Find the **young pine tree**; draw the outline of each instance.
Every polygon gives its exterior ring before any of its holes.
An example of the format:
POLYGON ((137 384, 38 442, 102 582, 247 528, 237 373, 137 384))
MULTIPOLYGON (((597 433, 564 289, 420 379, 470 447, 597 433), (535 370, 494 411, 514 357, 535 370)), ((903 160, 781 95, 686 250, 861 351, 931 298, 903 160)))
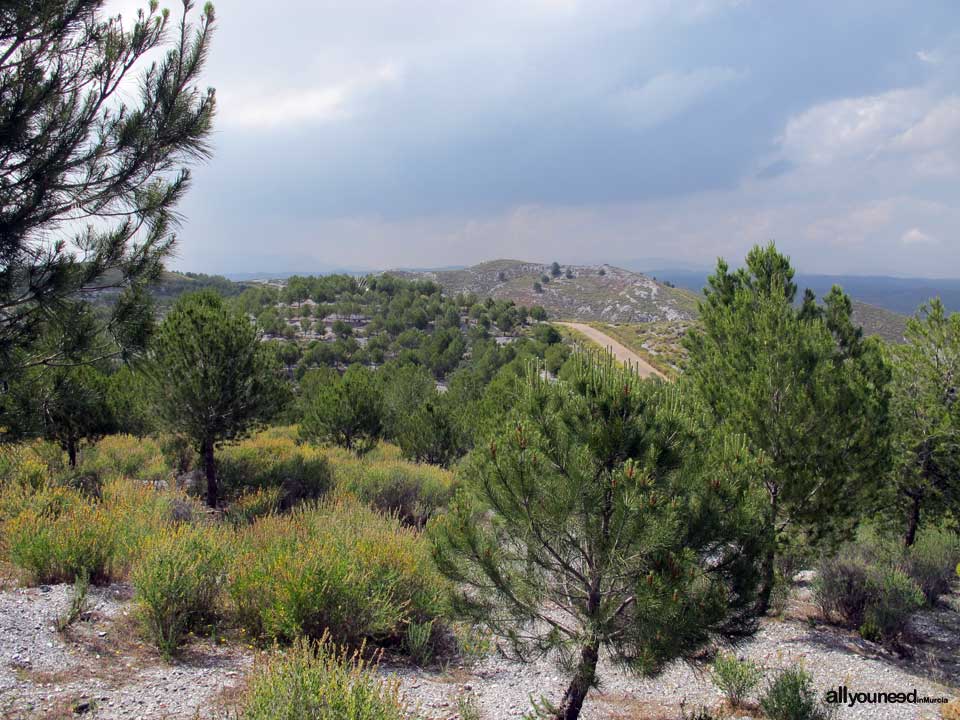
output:
POLYGON ((5 399, 3 410, 7 420, 16 424, 11 436, 41 435, 58 443, 67 454, 70 467, 76 467, 81 442, 94 440, 115 430, 113 415, 107 400, 108 379, 99 369, 87 364, 65 367, 38 367, 26 371, 11 393, 5 399))
POLYGON ((691 386, 707 407, 715 424, 746 437, 750 449, 763 464, 758 486, 768 496, 764 533, 768 542, 758 612, 766 612, 774 582, 776 553, 787 537, 798 534, 815 543, 824 536, 848 531, 871 498, 889 459, 888 389, 889 373, 879 342, 862 338, 862 332, 852 324, 850 299, 836 286, 820 307, 809 289, 799 305, 794 304, 797 288, 788 259, 772 245, 751 249, 745 267, 731 274, 722 259, 710 279, 700 310, 702 327, 691 331, 685 341, 689 358, 682 382, 691 386))
POLYGON ((572 679, 556 707, 546 702, 540 710, 559 720, 577 719, 589 690, 597 684, 597 662, 603 651, 633 671, 652 674, 673 658, 689 656, 715 635, 734 635, 752 630, 751 611, 757 579, 759 501, 753 490, 757 467, 740 440, 702 427, 681 388, 646 382, 611 360, 579 355, 570 382, 549 382, 533 366, 523 380, 517 404, 502 428, 468 455, 462 472, 463 487, 450 511, 433 529, 438 566, 460 586, 455 609, 507 638, 519 659, 554 652, 572 679))
POLYGON ((244 315, 228 308, 221 297, 211 290, 183 295, 159 327, 150 349, 147 369, 161 418, 172 432, 182 433, 192 440, 202 459, 207 483, 207 504, 215 508, 219 500, 214 451, 217 444, 243 436, 282 407, 286 400, 289 390, 283 377, 281 361, 269 343, 262 342, 254 324, 244 315))
POLYGON ((898 503, 906 517, 904 542, 908 546, 913 544, 922 516, 935 516, 960 510, 960 380, 960 314, 948 315, 939 298, 920 308, 916 317, 907 322, 906 344, 894 347, 892 412, 895 425, 894 443, 895 453, 894 478, 898 503))
POLYGON ((300 434, 302 438, 311 442, 328 442, 338 445, 362 455, 375 447, 383 432, 383 406, 380 388, 375 380, 374 371, 360 364, 352 364, 341 377, 334 370, 316 371, 301 401, 304 412, 300 425, 300 434))

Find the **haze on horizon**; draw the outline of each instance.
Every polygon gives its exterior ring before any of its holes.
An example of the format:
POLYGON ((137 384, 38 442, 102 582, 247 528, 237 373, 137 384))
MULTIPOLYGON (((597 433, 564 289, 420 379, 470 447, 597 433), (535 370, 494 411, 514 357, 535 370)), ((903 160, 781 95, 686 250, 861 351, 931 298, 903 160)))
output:
MULTIPOLYGON (((689 266, 708 267, 719 254, 737 262, 751 245, 773 239, 803 272, 943 277, 960 275, 960 8, 954 0, 769 3, 752 0, 493 0, 483 3, 365 0, 348 3, 289 0, 273 8, 247 0, 219 0, 217 31, 205 80, 219 91, 213 161, 196 169, 194 187, 183 203, 177 269, 217 273, 460 265, 501 257, 575 263, 621 262, 654 257, 689 266)), ((127 14, 143 2, 116 0, 110 8, 127 14)))

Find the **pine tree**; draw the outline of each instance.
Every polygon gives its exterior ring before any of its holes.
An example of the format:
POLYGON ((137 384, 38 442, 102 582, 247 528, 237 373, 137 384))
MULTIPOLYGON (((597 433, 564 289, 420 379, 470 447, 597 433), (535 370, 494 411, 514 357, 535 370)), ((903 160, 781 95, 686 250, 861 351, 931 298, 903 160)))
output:
POLYGON ((461 588, 454 609, 506 638, 520 660, 554 652, 572 679, 558 706, 545 701, 540 711, 559 719, 577 719, 589 690, 597 684, 597 660, 604 650, 633 671, 652 674, 676 657, 688 657, 714 636, 750 632, 757 568, 760 499, 753 490, 756 466, 740 440, 705 428, 679 387, 643 381, 608 357, 602 360, 580 354, 570 383, 546 381, 537 367, 531 367, 520 385, 518 404, 501 429, 473 451, 462 465, 462 488, 451 510, 432 529, 438 566, 461 588))
POLYGON ((282 362, 269 343, 263 343, 254 325, 244 314, 230 310, 214 291, 202 291, 182 296, 160 326, 151 346, 146 367, 161 418, 171 431, 184 434, 193 442, 202 459, 207 483, 207 504, 215 508, 219 498, 214 451, 217 444, 242 437, 281 408, 287 399, 288 389, 282 374, 282 362))
POLYGON ((380 390, 370 369, 358 364, 352 364, 341 377, 334 371, 320 372, 310 386, 310 394, 303 398, 304 415, 300 424, 300 434, 302 438, 311 442, 330 442, 356 452, 360 456, 375 447, 383 432, 383 408, 380 390))
POLYGON ((215 102, 213 90, 198 91, 196 82, 208 52, 214 20, 213 5, 206 5, 196 28, 189 22, 192 3, 184 0, 184 17, 170 42, 171 22, 154 0, 130 22, 103 15, 105 0, 33 0, 0 4, 0 326, 0 372, 5 379, 20 368, 60 362, 64 353, 94 357, 116 351, 115 341, 129 340, 130 305, 118 303, 106 326, 115 336, 104 344, 100 323, 93 323, 86 299, 103 290, 140 285, 158 277, 162 261, 173 248, 174 207, 190 184, 186 163, 206 157, 215 102), (31 346, 36 338, 60 335, 63 345, 41 353, 31 346), (166 48, 166 55, 144 67, 147 57, 166 48), (138 85, 131 82, 142 66, 138 85))
POLYGON ((404 456, 415 461, 448 467, 465 454, 470 442, 470 435, 464 425, 456 407, 447 396, 434 393, 434 397, 414 408, 410 409, 397 440, 404 456))
POLYGON ((108 379, 99 369, 87 364, 64 367, 39 367, 28 370, 9 397, 5 398, 5 414, 12 418, 17 428, 11 437, 43 436, 58 443, 67 454, 70 468, 76 467, 81 443, 86 440, 91 441, 115 430, 114 418, 107 400, 108 379))
POLYGON ((701 329, 692 329, 684 342, 690 354, 683 379, 704 400, 715 423, 747 438, 750 448, 764 464, 760 484, 769 499, 765 532, 768 545, 758 612, 766 611, 774 581, 776 553, 789 537, 798 535, 813 543, 849 531, 866 504, 870 503, 889 460, 889 372, 878 340, 862 338, 862 332, 852 324, 850 299, 835 286, 821 308, 809 290, 798 305, 794 305, 797 290, 789 260, 772 245, 751 249, 744 268, 732 273, 721 259, 700 303, 701 329))
POLYGON ((937 298, 920 308, 916 316, 907 322, 906 344, 894 347, 893 397, 892 410, 895 421, 895 450, 894 483, 897 493, 897 505, 906 515, 905 545, 913 545, 922 517, 933 517, 960 510, 960 370, 960 314, 948 315, 941 301, 937 298))

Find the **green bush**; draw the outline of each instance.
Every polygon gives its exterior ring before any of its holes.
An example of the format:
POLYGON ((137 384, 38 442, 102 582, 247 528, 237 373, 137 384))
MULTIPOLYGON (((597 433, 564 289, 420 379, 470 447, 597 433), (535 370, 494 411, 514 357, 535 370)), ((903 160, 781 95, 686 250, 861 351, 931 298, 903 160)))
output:
POLYGON ((749 661, 740 660, 732 653, 728 654, 720 653, 714 660, 711 670, 711 678, 716 687, 721 690, 731 706, 735 708, 740 707, 749 694, 758 684, 761 678, 761 670, 757 665, 749 661))
POLYGON ((106 516, 110 518, 114 540, 113 553, 110 564, 110 573, 113 578, 121 579, 127 576, 133 563, 139 555, 148 537, 173 524, 202 514, 198 504, 188 498, 180 491, 160 490, 136 481, 118 479, 104 484, 99 504, 106 516))
POLYGON ((378 641, 402 640, 408 623, 429 621, 444 613, 447 586, 435 569, 426 540, 416 533, 346 497, 311 508, 298 509, 288 515, 262 518, 239 532, 229 575, 228 591, 239 623, 253 635, 289 642, 302 635, 318 638, 327 631, 336 642, 357 645, 365 639, 378 641))
POLYGON ((421 623, 411 621, 407 627, 405 641, 406 650, 415 663, 419 665, 427 665, 432 660, 434 651, 433 642, 433 620, 421 623))
POLYGON ((906 626, 909 616, 924 605, 924 597, 915 581, 900 568, 892 567, 879 567, 870 578, 874 597, 867 606, 860 632, 865 639, 886 644, 896 643, 906 626))
POLYGON ((904 563, 906 571, 920 588, 928 605, 933 606, 940 596, 949 592, 956 578, 955 569, 960 561, 960 539, 956 534, 944 529, 932 528, 923 530, 919 533, 913 546, 907 551, 904 563))
MULTIPOLYGON (((95 584, 112 579, 110 570, 116 543, 112 519, 103 507, 86 502, 78 497, 68 499, 66 506, 51 513, 29 507, 6 523, 4 528, 10 560, 25 573, 27 582, 34 584, 73 582, 85 573, 95 584)), ((66 494, 58 494, 57 500, 69 498, 66 494)))
POLYGON ((167 465, 173 470, 177 476, 188 472, 198 465, 199 457, 190 440, 182 435, 165 433, 158 436, 157 441, 167 465))
POLYGON ((450 473, 435 466, 415 464, 401 461, 388 461, 376 462, 354 460, 335 465, 335 476, 338 487, 348 491, 376 509, 389 514, 396 514, 403 523, 422 528, 430 517, 449 503, 453 492, 453 481, 450 473))
POLYGON ((19 487, 35 490, 50 484, 51 477, 64 470, 63 452, 57 445, 43 441, 35 441, 27 445, 0 445, 0 488, 7 489, 19 487))
POLYGON ((810 675, 801 668, 789 668, 779 672, 769 683, 760 701, 761 708, 770 720, 827 720, 834 715, 831 707, 819 701, 810 675))
POLYGON ((83 617, 89 611, 88 593, 90 585, 89 576, 83 571, 75 580, 70 597, 70 603, 66 611, 55 619, 55 626, 58 632, 64 632, 75 622, 83 617))
POLYGON ((160 446, 156 441, 148 438, 138 438, 128 435, 114 435, 105 437, 85 451, 79 470, 79 474, 92 476, 101 481, 118 478, 129 478, 152 483, 159 483, 172 478, 173 473, 165 458, 160 446))
POLYGON ((186 501, 181 494, 157 490, 145 484, 119 478, 103 484, 100 499, 86 497, 74 489, 56 486, 44 487, 35 491, 25 487, 7 487, 0 496, 0 519, 7 518, 2 532, 3 549, 9 560, 24 572, 26 581, 32 583, 72 582, 85 571, 96 584, 125 577, 148 536, 170 524, 171 504, 186 501))
POLYGON ((874 599, 875 584, 871 578, 875 573, 872 565, 863 555, 849 548, 847 552, 843 552, 835 557, 824 557, 818 564, 813 589, 814 596, 825 618, 830 619, 838 619, 848 627, 859 628, 863 624, 867 608, 874 599))
POLYGON ((219 594, 223 585, 226 560, 223 538, 210 529, 185 526, 154 535, 147 543, 142 555, 133 568, 132 576, 138 615, 145 635, 166 656, 172 655, 182 643, 187 632, 198 630, 216 616, 219 594))
POLYGON ((901 558, 901 551, 887 543, 871 538, 858 543, 845 545, 836 557, 821 559, 817 569, 817 577, 814 583, 814 595, 825 617, 838 620, 844 626, 858 630, 865 639, 895 646, 905 628, 910 615, 924 605, 924 597, 919 584, 905 571, 906 563, 901 558))
POLYGON ((301 501, 320 498, 332 485, 333 475, 328 461, 320 450, 307 446, 299 446, 291 439, 278 435, 265 433, 239 443, 221 448, 218 452, 216 460, 223 493, 226 498, 236 498, 247 492, 268 488, 278 488, 282 490, 281 509, 289 509, 301 501))
POLYGON ((228 520, 235 525, 249 524, 258 518, 267 516, 275 512, 280 508, 283 497, 283 492, 281 488, 274 487, 272 488, 264 488, 245 493, 227 507, 225 515, 228 520))
POLYGON ((241 720, 365 720, 408 720, 407 709, 401 701, 398 682, 380 680, 376 674, 376 667, 367 664, 358 652, 348 656, 346 650, 334 648, 324 635, 319 644, 299 639, 288 652, 274 654, 269 660, 255 670, 242 704, 241 720))

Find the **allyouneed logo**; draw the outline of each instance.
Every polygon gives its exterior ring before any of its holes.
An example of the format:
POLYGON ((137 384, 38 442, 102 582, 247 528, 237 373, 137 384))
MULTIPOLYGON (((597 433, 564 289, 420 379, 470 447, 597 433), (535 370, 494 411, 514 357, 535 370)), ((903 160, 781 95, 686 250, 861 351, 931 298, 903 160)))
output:
POLYGON ((825 695, 825 701, 830 704, 844 705, 851 708, 856 705, 875 704, 946 704, 950 700, 946 697, 921 696, 916 689, 908 692, 888 692, 884 691, 864 692, 852 692, 843 684, 834 689, 829 690, 825 695))

